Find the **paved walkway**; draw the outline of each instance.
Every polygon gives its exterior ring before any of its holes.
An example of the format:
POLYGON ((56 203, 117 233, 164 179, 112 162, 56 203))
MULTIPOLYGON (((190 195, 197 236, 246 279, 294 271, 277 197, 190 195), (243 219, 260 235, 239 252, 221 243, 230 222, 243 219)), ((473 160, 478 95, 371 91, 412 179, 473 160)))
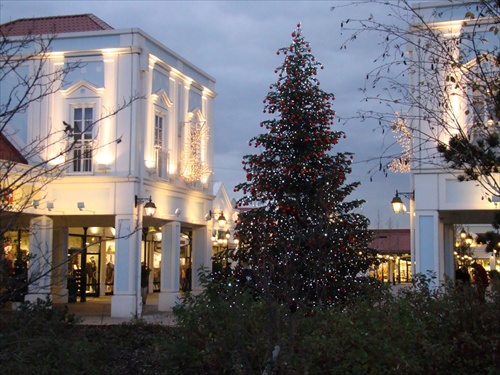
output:
MULTIPOLYGON (((98 297, 87 297, 86 302, 81 303, 78 298, 77 302, 66 304, 70 313, 74 314, 82 319, 82 324, 95 325, 108 325, 125 323, 134 321, 136 317, 124 318, 117 318, 111 317, 111 296, 107 295, 98 297)), ((150 293, 147 298, 147 302, 143 309, 141 320, 147 323, 163 325, 174 326, 175 322, 172 311, 158 312, 158 293, 150 293)), ((392 285, 391 289, 395 292, 402 288, 408 287, 411 284, 392 285)))
MULTIPOLYGON (((87 297, 84 303, 79 302, 79 298, 76 303, 68 303, 67 306, 70 313, 82 318, 82 324, 97 325, 103 325, 118 324, 135 321, 135 317, 125 318, 115 318, 111 317, 111 296, 102 296, 98 297, 87 297)), ((162 312, 158 312, 158 294, 153 293, 148 295, 147 302, 143 307, 143 311, 141 320, 148 323, 173 326, 175 324, 172 311, 162 312)))

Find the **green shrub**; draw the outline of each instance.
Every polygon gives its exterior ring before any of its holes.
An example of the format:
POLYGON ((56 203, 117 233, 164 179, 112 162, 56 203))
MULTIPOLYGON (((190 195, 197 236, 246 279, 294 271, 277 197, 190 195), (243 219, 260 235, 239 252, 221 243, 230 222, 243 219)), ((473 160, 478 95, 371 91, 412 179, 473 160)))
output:
POLYGON ((197 296, 188 294, 174 311, 178 326, 174 327, 147 324, 140 320, 127 324, 103 326, 75 325, 76 319, 64 309, 58 309, 45 302, 25 306, 15 314, 0 316, 0 363, 2 374, 170 374, 194 375, 205 374, 291 374, 476 374, 500 374, 500 296, 495 290, 482 302, 460 289, 432 287, 432 279, 417 276, 415 285, 402 290, 396 295, 388 290, 378 290, 348 305, 290 313, 286 307, 256 297, 251 293, 233 293, 234 283, 213 282, 206 272, 201 277, 206 289, 197 296))
POLYGON ((198 296, 188 296, 174 311, 184 339, 190 342, 196 360, 192 361, 190 369, 199 373, 222 374, 410 374, 431 373, 435 374, 462 373, 500 373, 500 362, 494 358, 499 347, 500 333, 500 306, 498 293, 491 293, 484 303, 456 288, 435 287, 433 279, 419 274, 413 286, 404 289, 397 295, 383 290, 367 295, 353 304, 290 314, 290 310, 267 301, 255 300, 252 295, 231 294, 231 283, 220 285, 201 275, 207 289, 198 296))

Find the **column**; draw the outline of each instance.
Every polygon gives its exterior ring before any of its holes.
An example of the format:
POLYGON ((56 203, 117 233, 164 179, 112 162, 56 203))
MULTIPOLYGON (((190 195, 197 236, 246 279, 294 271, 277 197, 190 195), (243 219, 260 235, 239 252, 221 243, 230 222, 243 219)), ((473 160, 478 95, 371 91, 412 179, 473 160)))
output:
POLYGON ((444 277, 454 281, 455 275, 455 261, 454 248, 455 242, 454 233, 454 229, 452 224, 443 225, 443 231, 444 239, 443 237, 444 247, 444 277))
POLYGON ((162 227, 162 250, 161 273, 161 289, 158 298, 158 311, 168 311, 172 309, 179 300, 180 296, 179 287, 180 257, 180 235, 181 227, 179 222, 172 222, 162 227))
POLYGON ((201 267, 208 267, 211 272, 211 243, 207 227, 201 227, 193 231, 193 242, 192 247, 193 253, 192 276, 193 278, 192 283, 192 287, 193 293, 201 292, 202 287, 199 282, 198 273, 201 267))
POLYGON ((441 280, 443 275, 440 272, 440 257, 438 235, 438 225, 437 212, 433 211, 427 212, 417 212, 415 220, 415 257, 416 267, 414 276, 418 273, 428 276, 428 271, 434 272, 437 276, 437 280, 441 280))
POLYGON ((45 301, 47 297, 51 298, 52 268, 53 268, 52 259, 53 235, 53 220, 46 216, 41 216, 30 220, 30 227, 31 231, 29 241, 29 254, 30 258, 28 268, 28 291, 25 297, 25 301, 36 302, 38 298, 45 301))
POLYGON ((68 303, 68 290, 67 286, 68 268, 68 243, 69 229, 66 227, 54 228, 53 235, 53 263, 54 267, 52 275, 52 294, 54 303, 68 303))
POLYGON ((115 243, 116 248, 115 255, 114 282, 114 293, 111 299, 111 316, 123 318, 139 317, 142 312, 142 302, 140 294, 140 249, 142 232, 138 227, 137 215, 130 215, 117 215, 115 219, 116 236, 115 243))

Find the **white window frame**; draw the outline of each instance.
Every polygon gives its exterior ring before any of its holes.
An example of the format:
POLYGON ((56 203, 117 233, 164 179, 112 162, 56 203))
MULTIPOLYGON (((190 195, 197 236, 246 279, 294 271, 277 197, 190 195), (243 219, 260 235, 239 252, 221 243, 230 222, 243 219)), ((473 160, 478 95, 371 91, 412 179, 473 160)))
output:
POLYGON ((168 146, 168 126, 167 115, 165 112, 155 109, 154 118, 154 136, 155 160, 155 170, 157 175, 159 179, 169 180, 169 168, 170 158, 168 146), (158 119, 161 120, 161 128, 158 127, 159 123, 158 119))
POLYGON ((94 171, 93 160, 94 154, 93 149, 95 144, 94 140, 96 135, 95 127, 96 119, 96 103, 90 102, 84 102, 80 103, 70 103, 70 124, 72 128, 72 133, 70 136, 69 142, 75 142, 72 149, 69 154, 71 162, 69 166, 70 173, 77 174, 92 174, 94 171), (84 125, 83 132, 79 132, 80 136, 80 139, 76 139, 76 121, 78 121, 75 116, 77 110, 82 110, 84 125), (87 109, 92 109, 92 119, 85 119, 85 113, 87 109), (89 153, 91 154, 86 157, 81 154, 89 153), (74 167, 78 165, 78 169, 74 167))

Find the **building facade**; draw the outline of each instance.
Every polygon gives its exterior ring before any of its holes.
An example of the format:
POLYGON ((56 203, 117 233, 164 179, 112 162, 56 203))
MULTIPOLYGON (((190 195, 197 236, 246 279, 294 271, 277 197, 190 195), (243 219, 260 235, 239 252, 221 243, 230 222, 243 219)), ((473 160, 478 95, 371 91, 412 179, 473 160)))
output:
MULTIPOLYGON (((115 317, 140 316, 142 309, 140 296, 141 262, 149 268, 148 289, 159 293, 158 306, 159 311, 171 309, 178 300, 181 290, 181 272, 188 267, 194 270, 211 264, 212 247, 211 232, 206 216, 212 209, 213 192, 212 188, 215 79, 140 29, 115 30, 97 17, 88 14, 19 20, 1 25, 2 34, 11 39, 20 39, 28 33, 41 34, 50 41, 50 48, 44 56, 42 71, 48 74, 62 67, 74 64, 65 75, 53 81, 54 92, 30 103, 26 111, 13 117, 2 130, 2 134, 16 150, 28 150, 36 139, 44 139, 44 147, 26 161, 32 166, 39 159, 43 168, 63 166, 62 173, 37 190, 16 218, 16 229, 5 234, 5 255, 11 259, 29 254, 29 274, 38 275, 25 296, 28 301, 49 296, 56 302, 66 302, 75 295, 84 301, 87 295, 100 296, 111 293, 111 315, 115 317), (155 205, 157 211, 150 217, 143 209, 155 205)), ((12 203, 3 206, 6 213, 26 196, 26 186, 14 186, 12 203)), ((10 96, 6 84, 15 85, 15 77, 7 76, 2 82, 2 100, 4 105, 10 96)), ((39 61, 24 62, 22 70, 34 72, 39 61)), ((197 279, 193 276, 188 285, 190 289, 198 290, 197 279)))
MULTIPOLYGON (((498 18, 474 13, 478 10, 473 1, 454 2, 425 2, 415 5, 414 9, 425 23, 418 21, 409 28, 417 31, 408 46, 406 54, 416 68, 410 76, 410 86, 413 90, 415 102, 408 116, 413 121, 411 177, 410 213, 412 260, 414 274, 432 272, 441 283, 447 278, 453 279, 457 265, 456 255, 457 228, 491 224, 498 210, 497 196, 486 191, 477 181, 459 181, 460 171, 450 171, 436 152, 439 142, 447 143, 453 134, 466 134, 472 142, 477 142, 475 131, 481 128, 491 134, 498 133, 498 118, 491 117, 482 95, 492 95, 492 93, 481 93, 474 77, 485 68, 497 77, 491 76, 492 82, 498 79, 498 67, 482 65, 488 62, 480 58, 481 54, 470 53, 489 50, 498 51, 499 39, 492 26, 498 25, 498 18), (446 57, 437 55, 431 44, 426 43, 419 33, 428 27, 449 53, 449 61, 454 60, 460 62, 456 64, 443 63, 446 57), (437 95, 429 95, 431 85, 437 95), (429 118, 434 107, 436 118, 429 118), (436 75, 435 69, 443 69, 436 75), (431 81, 429 77, 437 78, 431 81)), ((493 184, 498 184, 498 175, 492 174, 493 184)), ((497 263, 493 259, 492 268, 497 263)))

